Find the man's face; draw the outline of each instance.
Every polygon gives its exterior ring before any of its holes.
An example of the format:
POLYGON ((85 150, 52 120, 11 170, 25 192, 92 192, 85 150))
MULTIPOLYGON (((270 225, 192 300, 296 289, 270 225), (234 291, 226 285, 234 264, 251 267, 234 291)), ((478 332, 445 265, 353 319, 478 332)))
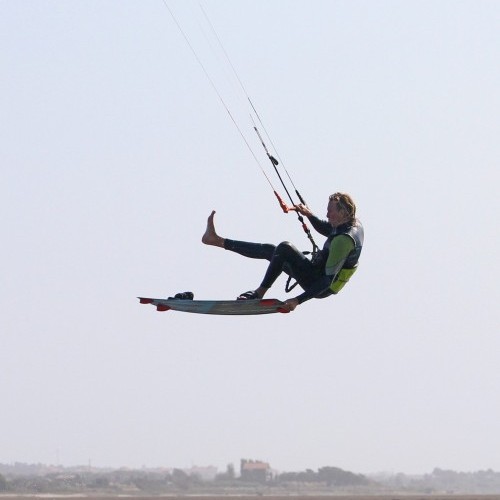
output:
POLYGON ((339 206, 338 202, 333 199, 330 199, 327 208, 327 218, 329 223, 334 227, 338 226, 344 222, 346 218, 345 212, 339 206))

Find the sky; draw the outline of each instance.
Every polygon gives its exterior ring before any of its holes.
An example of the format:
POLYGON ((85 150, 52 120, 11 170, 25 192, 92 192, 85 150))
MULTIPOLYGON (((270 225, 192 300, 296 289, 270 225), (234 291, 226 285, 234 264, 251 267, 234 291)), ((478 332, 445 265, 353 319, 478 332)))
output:
MULTIPOLYGON (((0 206, 2 227, 0 305, 0 463, 22 462, 105 467, 182 467, 214 465, 221 470, 243 458, 264 460, 280 472, 334 466, 360 473, 390 472, 425 473, 436 467, 463 471, 500 470, 500 291, 500 237, 493 218, 499 214, 500 148, 500 3, 492 0, 312 0, 306 4, 295 0, 203 0, 202 6, 245 89, 244 94, 198 2, 174 0, 75 0, 17 1, 0 1, 0 206), (190 289, 198 299, 230 299, 259 285, 267 265, 200 243, 208 214, 215 209, 218 233, 229 238, 272 243, 288 240, 307 251, 310 245, 294 215, 281 213, 264 172, 275 189, 283 191, 252 129, 246 95, 250 97, 289 175, 313 211, 323 218, 329 194, 344 190, 354 197, 366 236, 358 272, 338 296, 304 303, 291 314, 231 317, 158 312, 135 297, 164 297, 190 289)), ((268 295, 285 300, 284 279, 280 278, 268 295)))

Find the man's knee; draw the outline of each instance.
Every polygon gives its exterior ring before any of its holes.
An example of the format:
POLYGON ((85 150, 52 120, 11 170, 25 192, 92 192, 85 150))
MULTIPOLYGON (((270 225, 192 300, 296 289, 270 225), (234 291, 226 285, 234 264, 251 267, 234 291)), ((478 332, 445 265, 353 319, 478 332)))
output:
POLYGON ((281 254, 279 255, 285 256, 295 254, 298 252, 297 248, 291 243, 288 241, 282 241, 276 248, 276 253, 281 254))

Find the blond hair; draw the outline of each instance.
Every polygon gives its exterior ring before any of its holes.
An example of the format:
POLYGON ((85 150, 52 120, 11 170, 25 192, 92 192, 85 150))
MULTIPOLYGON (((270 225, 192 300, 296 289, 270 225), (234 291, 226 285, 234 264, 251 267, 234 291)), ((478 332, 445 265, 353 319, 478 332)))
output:
POLYGON ((334 201, 338 204, 339 208, 349 216, 351 222, 355 221, 356 215, 356 206, 354 201, 350 195, 346 193, 337 192, 331 195, 330 195, 329 199, 334 201))

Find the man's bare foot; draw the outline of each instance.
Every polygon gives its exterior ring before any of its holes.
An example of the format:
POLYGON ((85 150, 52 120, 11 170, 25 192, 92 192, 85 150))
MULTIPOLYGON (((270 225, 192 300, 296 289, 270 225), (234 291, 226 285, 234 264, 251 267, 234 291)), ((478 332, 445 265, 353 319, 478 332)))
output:
POLYGON ((202 237, 202 242, 205 244, 214 246, 223 247, 224 245, 224 238, 220 237, 216 232, 214 222, 215 210, 213 210, 207 220, 207 225, 206 230, 202 237))

